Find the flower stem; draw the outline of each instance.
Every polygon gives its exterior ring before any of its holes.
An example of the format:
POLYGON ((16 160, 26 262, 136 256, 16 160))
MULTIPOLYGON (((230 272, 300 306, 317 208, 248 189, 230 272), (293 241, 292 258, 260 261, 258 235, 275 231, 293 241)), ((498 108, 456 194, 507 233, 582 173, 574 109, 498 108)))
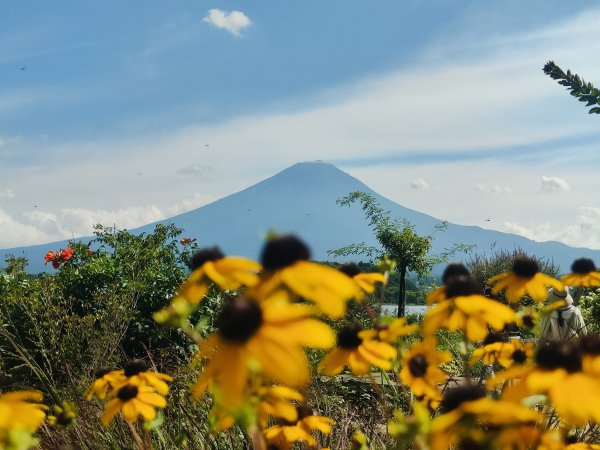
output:
POLYGON ((146 450, 139 435, 138 434, 131 422, 127 421, 126 421, 129 427, 131 433, 139 449, 140 450, 146 450))

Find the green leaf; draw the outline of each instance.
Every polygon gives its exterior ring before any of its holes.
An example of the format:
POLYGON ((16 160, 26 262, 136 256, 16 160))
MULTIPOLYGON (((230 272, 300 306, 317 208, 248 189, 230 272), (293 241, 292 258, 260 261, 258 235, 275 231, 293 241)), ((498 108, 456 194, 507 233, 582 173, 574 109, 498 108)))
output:
POLYGON ((600 114, 600 107, 594 107, 589 110, 589 114, 600 114))
POLYGON ((144 424, 144 428, 149 431, 158 427, 164 422, 164 416, 162 412, 163 411, 157 410, 157 415, 155 419, 151 421, 146 421, 144 424))

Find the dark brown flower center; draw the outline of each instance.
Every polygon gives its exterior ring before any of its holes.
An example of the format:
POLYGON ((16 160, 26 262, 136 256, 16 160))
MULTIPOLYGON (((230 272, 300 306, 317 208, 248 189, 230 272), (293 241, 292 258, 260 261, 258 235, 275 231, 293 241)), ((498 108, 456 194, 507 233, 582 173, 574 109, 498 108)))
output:
POLYGON ((346 263, 348 264, 344 264, 339 267, 339 271, 351 278, 361 273, 361 271, 357 264, 353 263, 346 263))
POLYGON ((259 305, 256 301, 243 297, 238 297, 225 303, 219 315, 216 320, 216 325, 223 339, 236 343, 244 343, 250 339, 262 325, 263 321, 262 311, 259 305))
POLYGON ((493 332, 489 332, 483 341, 483 346, 488 345, 499 342, 508 342, 508 340, 506 336, 500 333, 493 332))
POLYGON ((581 371, 582 367, 581 353, 578 347, 571 342, 567 341, 551 341, 538 348, 535 359, 539 367, 546 370, 552 370, 561 368, 567 370, 567 372, 573 373, 581 371))
POLYGON ((99 379, 106 375, 114 370, 113 368, 107 367, 103 367, 98 369, 97 369, 94 375, 96 379, 99 379))
POLYGON ((359 332, 362 331, 362 327, 357 324, 353 324, 344 327, 339 330, 337 336, 337 346, 341 348, 348 349, 354 349, 358 347, 362 342, 362 338, 359 337, 359 332))
POLYGON ((517 258, 514 262, 512 268, 513 273, 518 276, 522 278, 529 279, 534 277, 539 271, 539 266, 537 262, 533 259, 521 256, 517 258))
POLYGON ((512 359, 515 363, 519 364, 523 364, 527 359, 527 355, 526 354, 523 350, 519 349, 518 349, 514 351, 512 355, 512 359))
POLYGON ((224 258, 225 256, 219 247, 215 247, 205 248, 201 249, 194 253, 191 259, 189 266, 192 271, 193 271, 199 268, 207 262, 216 260, 224 258))
POLYGON ((137 387, 133 385, 127 384, 118 390, 117 395, 118 398, 124 402, 125 402, 132 399, 137 397, 138 393, 138 389, 137 387))
POLYGON ((463 264, 459 263, 452 263, 448 264, 443 273, 442 278, 443 285, 447 285, 449 281, 453 278, 460 276, 471 276, 468 270, 463 264))
POLYGON ((268 270, 278 270, 289 266, 300 260, 306 260, 310 259, 310 251, 306 244, 295 236, 291 235, 275 236, 268 240, 263 248, 261 256, 261 262, 264 268, 268 270))
POLYGON ((596 271, 596 267, 592 259, 586 258, 581 258, 574 261, 571 267, 573 273, 584 275, 596 271))
POLYGON ((471 386, 463 386, 449 389, 445 392, 439 407, 441 413, 445 413, 449 412, 459 407, 464 402, 474 401, 485 397, 485 391, 483 387, 475 385, 471 386))
POLYGON ((56 417, 56 424, 62 427, 66 427, 73 423, 74 419, 74 416, 67 411, 61 411, 56 417))
POLYGON ((527 314, 522 317, 522 322, 525 327, 529 328, 533 328, 535 324, 535 321, 533 316, 529 314, 527 314))
POLYGON ((463 275, 458 275, 458 276, 451 278, 445 289, 445 293, 447 298, 452 298, 460 296, 466 296, 478 294, 482 291, 481 290, 477 283, 469 276, 463 275))
POLYGON ((408 363, 408 367, 411 374, 416 378, 422 377, 426 374, 429 364, 424 354, 418 354, 409 359, 408 363))
POLYGON ((580 337, 579 346, 584 354, 596 355, 600 355, 600 335, 588 335, 581 338, 580 337))
POLYGON ((124 375, 127 377, 131 377, 137 375, 142 372, 146 372, 148 369, 146 362, 142 360, 133 360, 125 365, 124 370, 124 375))

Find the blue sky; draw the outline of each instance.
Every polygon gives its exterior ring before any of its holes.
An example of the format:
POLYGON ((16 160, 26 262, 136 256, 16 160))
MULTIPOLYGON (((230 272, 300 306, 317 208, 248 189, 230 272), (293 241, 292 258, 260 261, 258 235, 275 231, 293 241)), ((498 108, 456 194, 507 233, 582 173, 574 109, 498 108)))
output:
POLYGON ((549 58, 600 85, 600 61, 589 56, 599 54, 600 10, 596 2, 445 0, 367 1, 193 1, 97 2, 56 1, 51 3, 24 0, 0 6, 0 247, 25 245, 89 234, 95 221, 129 228, 191 209, 250 185, 298 161, 320 159, 333 162, 379 192, 404 205, 450 221, 519 233, 537 240, 557 239, 572 245, 600 248, 600 205, 593 193, 597 190, 599 121, 540 71, 549 58))

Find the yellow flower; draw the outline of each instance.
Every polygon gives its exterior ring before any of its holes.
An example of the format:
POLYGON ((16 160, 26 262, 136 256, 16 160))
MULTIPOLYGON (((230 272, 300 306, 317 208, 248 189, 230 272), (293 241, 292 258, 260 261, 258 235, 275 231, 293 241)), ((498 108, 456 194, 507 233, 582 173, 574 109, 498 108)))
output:
POLYGON ((584 425, 588 420, 600 421, 600 383, 597 378, 582 372, 582 352, 572 341, 555 342, 551 341, 539 347, 535 356, 537 367, 529 372, 524 378, 522 382, 527 390, 521 390, 525 394, 540 392, 546 393, 559 416, 569 423, 575 425, 584 425))
POLYGON ((506 324, 515 322, 517 318, 516 313, 510 308, 496 301, 474 293, 479 290, 472 279, 464 276, 460 276, 452 280, 446 288, 446 295, 450 298, 435 305, 425 313, 424 324, 424 333, 426 337, 432 336, 438 329, 445 328, 451 331, 462 330, 467 336, 469 340, 476 341, 483 340, 488 333, 488 326, 498 331, 502 330, 506 324))
POLYGON ((259 404, 257 409, 258 423, 261 428, 266 428, 269 415, 270 416, 289 422, 293 422, 297 420, 297 409, 290 401, 302 402, 304 399, 300 393, 293 389, 283 386, 270 386, 260 388, 258 392, 259 404))
POLYGON ((306 384, 310 377, 309 365, 303 347, 328 348, 334 345, 335 337, 331 328, 324 323, 312 317, 314 309, 308 306, 299 304, 290 304, 285 297, 276 297, 260 302, 244 297, 238 297, 225 303, 216 321, 218 331, 210 335, 200 346, 200 355, 210 359, 192 390, 194 397, 201 396, 210 382, 217 389, 220 401, 229 407, 239 406, 246 396, 246 388, 249 375, 249 366, 258 367, 266 376, 286 385, 293 386, 306 384))
POLYGON ((346 302, 357 295, 356 283, 338 270, 323 265, 308 261, 310 254, 308 247, 295 236, 285 235, 271 238, 264 246, 260 260, 264 268, 261 282, 250 291, 249 295, 255 298, 262 299, 267 298, 279 289, 286 288, 302 298, 315 303, 323 313, 333 318, 341 318, 345 312, 346 302))
POLYGON ((504 291, 506 300, 511 303, 517 303, 524 295, 529 295, 533 300, 541 302, 546 300, 547 294, 547 286, 555 287, 558 291, 563 291, 563 284, 557 280, 540 272, 538 263, 533 259, 522 256, 515 259, 512 268, 512 272, 507 272, 491 277, 486 283, 494 285, 492 291, 494 295, 504 291))
POLYGON ((191 262, 191 266, 193 271, 186 281, 182 285, 177 294, 191 303, 196 304, 205 296, 208 291, 211 282, 217 284, 221 289, 228 290, 234 290, 244 286, 254 286, 258 281, 258 277, 257 273, 261 267, 257 262, 241 257, 226 257, 219 248, 214 247, 200 250, 194 254, 191 262))
POLYGON ((297 409, 297 416, 296 420, 289 422, 281 421, 277 424, 266 429, 264 433, 269 448, 281 450, 287 450, 291 448, 294 443, 299 442, 305 443, 309 446, 314 447, 318 445, 316 440, 312 435, 312 431, 319 431, 325 434, 331 433, 334 422, 331 418, 315 415, 312 409, 306 406, 299 406, 297 409))
POLYGON ((470 363, 472 366, 481 360, 486 365, 491 365, 499 361, 500 356, 504 350, 504 347, 512 347, 507 338, 501 334, 493 332, 491 332, 485 337, 481 347, 477 348, 473 351, 470 363))
POLYGON ((158 393, 163 396, 168 394, 169 388, 165 381, 170 382, 174 380, 171 376, 157 372, 149 371, 146 362, 142 360, 134 360, 125 365, 123 372, 125 379, 121 384, 146 385, 150 386, 158 393))
POLYGON ((48 416, 48 424, 59 427, 67 427, 71 425, 74 421, 76 416, 76 412, 75 405, 71 403, 67 402, 63 402, 62 405, 55 405, 53 408, 57 414, 48 416))
POLYGON ((391 323, 385 324, 381 324, 377 326, 377 335, 378 339, 395 345, 400 336, 407 336, 418 330, 418 325, 414 324, 406 324, 406 318, 403 317, 394 319, 391 323))
POLYGON ((582 371, 587 374, 597 377, 600 377, 600 335, 588 335, 580 338, 579 341, 579 347, 582 352, 582 371))
POLYGON ((277 419, 281 419, 287 422, 293 422, 297 420, 297 410, 295 405, 290 402, 294 401, 301 402, 305 399, 300 393, 293 389, 283 386, 272 385, 260 387, 241 410, 227 408, 223 405, 218 403, 214 404, 209 414, 209 418, 215 429, 219 431, 225 430, 231 427, 236 421, 235 417, 243 417, 245 420, 248 413, 248 409, 255 410, 258 424, 261 429, 267 428, 269 417, 273 417, 277 419))
POLYGON ((347 364, 354 375, 367 375, 370 371, 370 365, 372 364, 384 370, 391 370, 392 367, 391 360, 397 356, 397 350, 387 343, 376 340, 377 332, 374 330, 364 330, 358 325, 349 325, 339 330, 337 337, 337 346, 328 353, 318 366, 318 370, 326 375, 331 376, 341 373, 347 364))
POLYGON ((470 277, 470 274, 468 270, 463 264, 457 263, 452 263, 447 265, 442 275, 443 286, 437 288, 428 294, 426 300, 428 305, 432 305, 440 302, 447 299, 446 294, 446 287, 451 281, 460 276, 465 276, 470 277))
POLYGON ((348 263, 340 266, 338 270, 348 276, 356 283, 357 287, 355 298, 359 300, 364 300, 364 291, 368 294, 373 294, 375 291, 375 287, 376 283, 387 284, 387 279, 383 274, 375 272, 373 273, 366 273, 362 272, 357 264, 353 263, 348 263))
POLYGON ((485 397, 485 392, 482 387, 473 385, 460 387, 447 390, 440 405, 441 414, 434 419, 431 425, 432 449, 448 449, 454 444, 474 441, 481 445, 475 448, 488 448, 482 444, 493 442, 495 437, 492 430, 500 431, 503 427, 512 427, 531 424, 539 420, 541 416, 536 412, 516 403, 503 400, 495 400, 485 397), (485 433, 476 425, 481 425, 492 429, 485 433))
POLYGON ((115 395, 106 405, 104 413, 101 418, 102 425, 107 426, 118 412, 121 411, 125 420, 129 422, 135 422, 140 415, 145 421, 150 421, 156 418, 156 412, 155 408, 165 408, 167 403, 165 397, 155 392, 151 387, 143 385, 139 386, 127 384, 114 391, 115 395))
POLYGON ((439 366, 452 360, 451 354, 447 352, 440 352, 436 350, 433 344, 422 342, 415 342, 407 351, 403 356, 403 366, 400 372, 400 379, 402 383, 409 386, 416 397, 434 400, 440 400, 441 396, 437 386, 446 380, 446 376, 439 366))
POLYGON ((111 388, 118 384, 122 384, 126 379, 123 374, 123 370, 117 370, 105 367, 98 369, 95 373, 95 379, 86 393, 86 399, 90 401, 95 394, 99 399, 103 400, 111 388))
POLYGON ((14 429, 22 428, 31 433, 35 432, 42 424, 46 416, 47 407, 39 403, 42 401, 43 396, 40 392, 34 391, 14 391, 0 394, 0 432, 5 433, 9 432, 14 429))
POLYGON ((598 272, 594 263, 591 259, 586 258, 582 258, 574 261, 571 267, 572 273, 563 275, 560 280, 566 285, 576 287, 596 287, 600 286, 600 272, 598 272))

